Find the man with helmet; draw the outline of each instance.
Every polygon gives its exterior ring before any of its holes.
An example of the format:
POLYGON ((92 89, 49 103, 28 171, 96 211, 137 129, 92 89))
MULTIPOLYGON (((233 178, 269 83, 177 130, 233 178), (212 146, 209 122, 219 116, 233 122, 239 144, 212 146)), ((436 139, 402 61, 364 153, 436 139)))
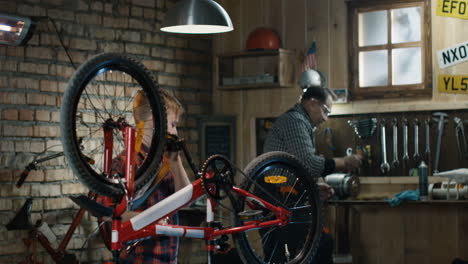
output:
MULTIPOLYGON (((360 167, 362 157, 358 155, 353 155, 329 159, 316 154, 314 135, 315 128, 327 120, 332 108, 332 102, 333 94, 326 86, 326 81, 324 75, 318 71, 314 70, 307 70, 300 75, 299 85, 303 92, 299 103, 296 103, 293 107, 283 114, 275 121, 271 130, 265 141, 264 152, 277 151, 283 151, 291 154, 297 157, 308 167, 312 177, 323 177, 336 171, 350 171, 360 167)), ((333 263, 332 255, 333 247, 333 240, 330 234, 323 234, 316 257, 314 259, 314 263, 323 264, 333 263)), ((320 198, 323 200, 330 198, 333 194, 333 189, 325 183, 319 184, 320 190, 320 198)))

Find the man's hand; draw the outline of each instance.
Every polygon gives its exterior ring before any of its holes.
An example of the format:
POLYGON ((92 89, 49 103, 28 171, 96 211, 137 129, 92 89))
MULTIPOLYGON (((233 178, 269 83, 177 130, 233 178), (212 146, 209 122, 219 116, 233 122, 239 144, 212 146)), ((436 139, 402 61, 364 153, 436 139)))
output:
POLYGON ((351 154, 353 155, 346 156, 342 159, 344 159, 344 166, 346 171, 350 171, 354 169, 361 167, 362 161, 362 156, 357 154, 351 154))
POLYGON ((327 184, 325 183, 318 183, 319 190, 319 194, 320 198, 322 201, 330 199, 334 194, 335 193, 333 188, 327 184))

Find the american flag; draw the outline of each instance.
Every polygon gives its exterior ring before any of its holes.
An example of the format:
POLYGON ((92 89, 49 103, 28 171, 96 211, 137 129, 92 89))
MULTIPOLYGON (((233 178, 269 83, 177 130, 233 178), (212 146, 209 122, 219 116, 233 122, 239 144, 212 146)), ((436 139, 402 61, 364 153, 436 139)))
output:
POLYGON ((310 69, 316 69, 317 67, 317 59, 316 55, 317 51, 316 47, 316 43, 317 42, 313 41, 311 46, 308 50, 301 68, 303 72, 310 69))

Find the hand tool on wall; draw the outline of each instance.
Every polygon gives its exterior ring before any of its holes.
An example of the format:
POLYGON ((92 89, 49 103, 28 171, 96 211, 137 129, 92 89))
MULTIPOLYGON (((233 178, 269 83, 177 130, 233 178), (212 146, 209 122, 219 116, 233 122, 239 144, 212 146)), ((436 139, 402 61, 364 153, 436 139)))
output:
POLYGON ((381 140, 382 158, 382 162, 380 168, 382 173, 386 173, 390 170, 390 166, 388 162, 387 163, 386 148, 386 126, 385 121, 386 120, 382 119, 380 124, 381 132, 381 140))
POLYGON ((407 166, 409 161, 408 146, 408 122, 406 118, 404 118, 402 122, 403 124, 403 154, 402 161, 403 175, 406 175, 407 173, 407 166))
POLYGON ((464 131, 464 124, 463 120, 458 117, 454 117, 454 121, 456 126, 455 129, 456 139, 457 143, 457 147, 460 160, 462 160, 466 159, 468 154, 467 151, 467 145, 465 136, 464 131))
POLYGON ((437 129, 437 138, 435 158, 434 170, 434 174, 438 172, 438 168, 440 155, 440 151, 441 143, 443 132, 445 122, 445 118, 449 117, 446 113, 440 112, 435 112, 434 114, 433 112, 434 119, 438 124, 437 129))
POLYGON ((392 122, 393 127, 392 125, 393 132, 392 130, 393 142, 393 155, 392 168, 395 169, 399 166, 398 153, 398 129, 397 120, 395 117, 392 122))
POLYGON ((349 120, 347 121, 350 126, 353 127, 356 134, 360 139, 365 139, 371 137, 374 133, 377 126, 377 119, 375 118, 368 118, 370 119, 356 120, 349 120))
POLYGON ((425 148, 424 155, 427 163, 429 163, 429 159, 431 151, 430 150, 430 119, 426 119, 425 122, 425 148))
POLYGON ((425 121, 425 143, 424 158, 426 162, 429 175, 432 170, 432 163, 430 145, 430 130, 431 122, 430 118, 427 118, 425 121))
POLYGON ((414 121, 414 153, 413 158, 416 162, 419 161, 420 156, 419 151, 419 120, 416 118, 414 121))

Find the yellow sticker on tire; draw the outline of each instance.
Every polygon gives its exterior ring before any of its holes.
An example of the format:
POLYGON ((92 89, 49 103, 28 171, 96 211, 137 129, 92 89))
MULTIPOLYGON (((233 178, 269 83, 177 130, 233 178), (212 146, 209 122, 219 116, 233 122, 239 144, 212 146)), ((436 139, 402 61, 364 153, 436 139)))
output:
POLYGON ((283 176, 265 176, 264 179, 265 183, 278 184, 285 183, 287 181, 287 177, 283 176))

